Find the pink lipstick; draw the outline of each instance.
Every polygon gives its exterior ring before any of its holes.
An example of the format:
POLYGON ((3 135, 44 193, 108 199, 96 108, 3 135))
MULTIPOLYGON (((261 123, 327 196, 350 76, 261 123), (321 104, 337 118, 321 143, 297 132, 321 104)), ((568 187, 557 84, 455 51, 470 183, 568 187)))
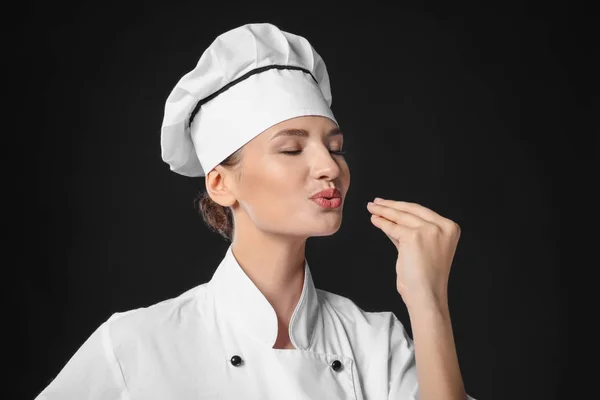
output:
POLYGON ((310 199, 314 202, 323 208, 336 208, 340 207, 342 202, 341 198, 337 197, 335 197, 330 199, 324 198, 316 198, 310 199))

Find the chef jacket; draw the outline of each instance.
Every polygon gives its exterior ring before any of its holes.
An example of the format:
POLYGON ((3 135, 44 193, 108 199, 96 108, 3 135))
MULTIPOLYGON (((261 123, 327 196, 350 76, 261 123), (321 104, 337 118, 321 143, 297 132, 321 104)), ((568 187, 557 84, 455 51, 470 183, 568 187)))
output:
POLYGON ((41 400, 82 400, 253 399, 294 400, 339 399, 372 400, 388 399, 417 400, 419 395, 413 342, 396 316, 391 311, 371 312, 363 311, 350 299, 315 287, 306 258, 303 289, 289 324, 289 337, 295 349, 273 349, 278 331, 278 321, 274 309, 237 262, 230 246, 210 281, 197 286, 176 297, 142 308, 114 313, 95 330, 36 399, 41 400))

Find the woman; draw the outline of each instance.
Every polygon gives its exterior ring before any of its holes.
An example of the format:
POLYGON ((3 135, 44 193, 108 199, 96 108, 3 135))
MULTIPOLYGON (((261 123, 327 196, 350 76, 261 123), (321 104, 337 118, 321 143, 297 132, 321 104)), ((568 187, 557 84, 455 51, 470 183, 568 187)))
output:
POLYGON ((248 24, 219 35, 203 54, 195 68, 180 79, 167 100, 161 135, 162 155, 172 171, 186 176, 205 177, 206 192, 198 205, 207 224, 232 242, 211 280, 174 298, 143 308, 114 314, 94 332, 37 399, 429 399, 473 399, 465 394, 453 340, 446 293, 449 270, 459 236, 458 225, 419 205, 384 199, 368 206, 373 224, 384 232, 398 248, 397 289, 409 309, 415 344, 392 312, 365 312, 347 298, 315 288, 304 252, 308 237, 330 235, 339 229, 342 219, 342 207, 350 185, 350 172, 343 155, 343 135, 332 112, 329 79, 324 62, 305 38, 283 31, 270 24, 248 24))

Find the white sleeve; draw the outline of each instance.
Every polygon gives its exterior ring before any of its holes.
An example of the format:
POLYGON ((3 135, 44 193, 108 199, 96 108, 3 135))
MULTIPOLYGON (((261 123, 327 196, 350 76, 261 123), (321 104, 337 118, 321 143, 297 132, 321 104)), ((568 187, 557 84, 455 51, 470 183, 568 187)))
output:
POLYGON ((109 323, 112 317, 99 326, 75 353, 58 374, 44 390, 38 394, 35 400, 113 400, 128 400, 125 382, 117 359, 114 353, 109 330, 109 323))
MULTIPOLYGON (((415 400, 419 400, 418 385, 415 357, 413 340, 409 336, 401 322, 396 318, 393 328, 391 332, 390 343, 389 365, 390 377, 388 396, 388 400, 396 400, 400 399, 415 400)), ((467 400, 476 400, 467 393, 467 400)))

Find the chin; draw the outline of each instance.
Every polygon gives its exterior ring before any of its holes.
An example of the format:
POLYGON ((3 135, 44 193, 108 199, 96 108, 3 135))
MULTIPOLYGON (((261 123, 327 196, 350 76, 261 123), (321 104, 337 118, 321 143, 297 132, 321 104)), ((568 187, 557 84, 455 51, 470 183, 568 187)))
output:
POLYGON ((341 217, 338 222, 327 227, 327 226, 323 227, 320 229, 316 229, 311 236, 316 236, 314 237, 323 236, 329 236, 334 234, 340 229, 341 225, 341 217))
POLYGON ((310 235, 310 237, 324 237, 331 236, 337 232, 337 229, 336 231, 326 232, 328 233, 323 232, 317 233, 310 235))

